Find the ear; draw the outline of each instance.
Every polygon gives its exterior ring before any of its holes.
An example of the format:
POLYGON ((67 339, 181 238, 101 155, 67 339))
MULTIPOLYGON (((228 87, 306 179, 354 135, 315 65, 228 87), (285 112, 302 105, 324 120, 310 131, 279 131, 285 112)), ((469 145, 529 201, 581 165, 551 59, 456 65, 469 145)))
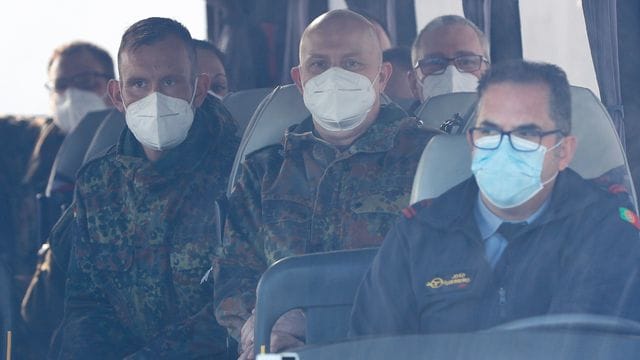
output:
POLYGON ((391 63, 387 62, 383 62, 381 66, 379 75, 378 79, 379 87, 380 92, 383 92, 391 76, 393 71, 393 67, 391 63))
POLYGON ((418 80, 416 72, 418 70, 412 69, 407 72, 407 75, 410 89, 414 97, 415 98, 421 102, 423 101, 422 96, 422 89, 418 80))
POLYGON ((577 139, 573 136, 569 135, 564 138, 563 142, 556 151, 558 162, 558 170, 561 171, 567 168, 571 162, 575 154, 577 146, 577 139))
POLYGON ((290 73, 291 77, 296 85, 301 94, 302 92, 303 94, 303 85, 301 80, 300 71, 300 66, 296 66, 291 68, 290 73))
POLYGON ((119 81, 114 79, 110 79, 107 85, 107 90, 110 100, 113 104, 120 112, 124 113, 125 111, 124 105, 124 101, 122 97, 119 81))
POLYGON ((193 106, 197 108, 201 106, 206 96, 209 89, 211 80, 208 74, 202 73, 196 76, 197 81, 195 90, 195 94, 193 102, 193 106))

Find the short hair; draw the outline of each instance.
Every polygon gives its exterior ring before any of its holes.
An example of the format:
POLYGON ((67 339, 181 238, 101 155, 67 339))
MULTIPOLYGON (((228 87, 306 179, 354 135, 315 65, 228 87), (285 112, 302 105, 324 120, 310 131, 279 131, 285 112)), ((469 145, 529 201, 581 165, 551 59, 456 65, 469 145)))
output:
POLYGON ((559 67, 555 65, 546 63, 532 62, 520 60, 511 60, 493 66, 480 78, 478 88, 478 96, 481 102, 484 94, 491 85, 509 82, 519 84, 543 84, 547 86, 549 90, 549 106, 550 116, 559 130, 565 135, 571 134, 571 100, 570 87, 565 72, 559 67))
POLYGON ((196 50, 198 49, 205 50, 212 52, 220 61, 223 65, 224 67, 226 59, 226 58, 224 53, 220 50, 212 43, 208 41, 205 40, 193 39, 193 44, 196 50))
POLYGON ((419 54, 417 53, 421 43, 421 40, 424 35, 441 27, 457 25, 468 26, 475 32, 482 47, 484 52, 484 57, 488 60, 490 60, 490 47, 489 42, 484 32, 477 27, 473 22, 461 16, 455 15, 443 15, 432 20, 420 31, 412 46, 412 55, 415 62, 419 54))
POLYGON ((54 61, 59 58, 72 56, 85 51, 89 53, 102 65, 104 73, 110 78, 115 78, 113 59, 106 50, 91 43, 80 41, 77 41, 62 45, 55 49, 49 60, 47 67, 48 71, 53 64, 54 61))
POLYGON ((410 50, 408 47, 401 46, 399 47, 394 47, 383 51, 383 62, 389 62, 400 67, 407 70, 411 70, 412 66, 410 50))
POLYGON ((196 58, 195 49, 191 35, 187 28, 176 20, 158 17, 151 17, 139 21, 130 26, 123 34, 118 52, 118 61, 121 62, 121 57, 124 52, 130 50, 136 50, 142 46, 152 45, 169 37, 174 35, 184 43, 192 68, 193 75, 195 78, 196 58))

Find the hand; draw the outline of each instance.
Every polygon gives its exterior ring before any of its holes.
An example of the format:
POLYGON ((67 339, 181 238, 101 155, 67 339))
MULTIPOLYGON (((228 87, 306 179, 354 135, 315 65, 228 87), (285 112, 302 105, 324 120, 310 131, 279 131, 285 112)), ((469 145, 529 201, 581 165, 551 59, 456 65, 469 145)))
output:
MULTIPOLYGON (((270 345, 272 353, 280 352, 303 346, 305 338, 306 324, 304 313, 297 308, 286 313, 278 319, 272 329, 270 345)), ((241 331, 241 354, 239 360, 254 359, 254 340, 255 318, 255 308, 251 316, 244 324, 241 331)))

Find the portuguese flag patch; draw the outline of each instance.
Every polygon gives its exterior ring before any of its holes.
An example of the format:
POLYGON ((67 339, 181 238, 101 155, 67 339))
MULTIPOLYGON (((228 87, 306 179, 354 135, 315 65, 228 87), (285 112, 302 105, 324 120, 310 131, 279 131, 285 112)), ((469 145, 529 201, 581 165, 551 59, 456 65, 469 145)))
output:
POLYGON ((637 214, 628 208, 620 207, 619 210, 619 214, 621 219, 633 225, 636 229, 640 230, 640 220, 637 214))

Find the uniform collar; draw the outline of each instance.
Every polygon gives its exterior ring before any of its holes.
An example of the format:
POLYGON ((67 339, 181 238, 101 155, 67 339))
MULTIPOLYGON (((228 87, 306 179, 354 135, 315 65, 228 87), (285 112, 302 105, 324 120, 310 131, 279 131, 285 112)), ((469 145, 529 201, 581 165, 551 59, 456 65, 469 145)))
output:
MULTIPOLYGON (((478 192, 476 203, 474 210, 474 217, 483 240, 487 239, 494 234, 505 220, 493 213, 484 203, 481 198, 480 192, 478 192)), ((527 224, 532 224, 546 210, 550 202, 549 197, 534 213, 524 220, 527 224)))
POLYGON ((217 146, 224 137, 222 133, 230 133, 232 124, 226 124, 228 120, 225 113, 216 108, 223 106, 207 98, 204 102, 196 111, 193 123, 185 140, 178 146, 170 150, 156 162, 151 163, 146 158, 142 146, 137 140, 131 131, 126 126, 121 135, 116 150, 117 159, 122 163, 138 164, 143 167, 148 167, 154 174, 168 177, 190 171, 199 164, 211 146, 217 146))
MULTIPOLYGON (((424 215, 418 217, 432 226, 437 228, 468 227, 476 227, 475 222, 474 209, 477 203, 478 193, 478 188, 473 176, 472 176, 434 200, 425 210, 424 215)), ((547 211, 542 210, 532 225, 540 226, 550 222, 570 216, 599 200, 600 196, 597 189, 589 184, 571 169, 565 169, 558 176, 548 203, 547 211)))
MULTIPOLYGON (((347 148, 342 151, 346 153, 351 154, 366 152, 384 152, 393 148, 396 136, 401 129, 406 126, 418 123, 414 118, 409 118, 404 110, 394 105, 382 105, 378 116, 367 130, 347 148)), ((309 142, 321 143, 334 147, 315 135, 313 129, 313 122, 310 116, 301 123, 290 127, 285 133, 283 141, 283 147, 287 152, 301 147, 309 142)))

